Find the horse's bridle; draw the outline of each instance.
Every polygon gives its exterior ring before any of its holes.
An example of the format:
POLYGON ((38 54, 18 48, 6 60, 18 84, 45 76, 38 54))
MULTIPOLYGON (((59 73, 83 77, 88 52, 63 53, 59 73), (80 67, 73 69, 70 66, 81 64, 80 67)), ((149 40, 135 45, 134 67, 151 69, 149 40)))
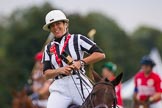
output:
MULTIPOLYGON (((92 91, 89 96, 90 96, 90 104, 92 107, 93 108, 98 108, 103 107, 108 108, 108 106, 104 104, 101 104, 95 107, 93 102, 92 97, 95 93, 92 92, 94 91, 92 91)), ((115 93, 115 88, 113 84, 110 82, 99 82, 95 84, 93 88, 98 85, 100 84, 107 85, 112 87, 115 93)), ((113 108, 116 108, 117 100, 116 96, 116 95, 112 97, 114 97, 113 104, 113 108)))

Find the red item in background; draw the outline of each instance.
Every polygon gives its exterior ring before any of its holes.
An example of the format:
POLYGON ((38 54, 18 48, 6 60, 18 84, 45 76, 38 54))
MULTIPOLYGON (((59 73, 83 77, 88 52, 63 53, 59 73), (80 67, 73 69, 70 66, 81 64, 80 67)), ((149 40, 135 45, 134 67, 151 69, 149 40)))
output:
POLYGON ((148 97, 152 96, 153 95, 158 92, 162 92, 160 91, 162 90, 160 84, 161 84, 161 80, 159 76, 155 73, 154 72, 150 72, 149 76, 145 76, 144 71, 140 71, 142 72, 138 72, 135 76, 134 83, 135 81, 135 86, 138 90, 137 94, 139 98, 139 100, 144 101, 146 101, 148 97))
MULTIPOLYGON (((121 106, 122 108, 123 106, 123 101, 121 96, 121 92, 122 84, 120 82, 115 88, 115 90, 117 98, 117 105, 121 106)), ((109 79, 111 80, 111 81, 115 79, 115 77, 113 77, 109 79)))
POLYGON ((41 61, 42 59, 43 53, 42 52, 38 52, 35 56, 35 58, 34 56, 35 61, 41 61))

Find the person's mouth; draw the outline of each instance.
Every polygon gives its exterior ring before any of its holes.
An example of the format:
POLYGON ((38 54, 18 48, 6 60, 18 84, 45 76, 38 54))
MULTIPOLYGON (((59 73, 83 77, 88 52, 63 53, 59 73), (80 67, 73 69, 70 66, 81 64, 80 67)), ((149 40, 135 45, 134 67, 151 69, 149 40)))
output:
POLYGON ((59 30, 56 30, 55 33, 58 34, 59 32, 59 30))

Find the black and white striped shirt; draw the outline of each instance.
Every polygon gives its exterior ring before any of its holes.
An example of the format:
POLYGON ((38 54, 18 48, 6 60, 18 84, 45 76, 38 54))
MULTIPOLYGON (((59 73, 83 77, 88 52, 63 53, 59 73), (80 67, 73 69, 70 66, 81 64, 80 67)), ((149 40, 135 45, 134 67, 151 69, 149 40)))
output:
MULTIPOLYGON (((102 50, 95 44, 97 43, 95 43, 86 37, 80 34, 72 34, 70 39, 69 40, 69 41, 65 49, 65 52, 70 55, 73 59, 74 60, 79 60, 83 59, 84 55, 85 52, 91 54, 94 52, 102 52, 102 50)), ((67 34, 60 39, 62 40, 56 41, 58 40, 54 40, 45 46, 43 58, 44 69, 42 70, 46 71, 48 69, 55 69, 59 68, 59 64, 58 66, 57 62, 55 58, 55 55, 50 53, 50 48, 55 42, 56 50, 56 51, 59 57, 61 52, 63 45, 64 47, 64 43, 66 39, 67 34)), ((62 60, 62 65, 64 66, 68 65, 63 61, 62 60)))

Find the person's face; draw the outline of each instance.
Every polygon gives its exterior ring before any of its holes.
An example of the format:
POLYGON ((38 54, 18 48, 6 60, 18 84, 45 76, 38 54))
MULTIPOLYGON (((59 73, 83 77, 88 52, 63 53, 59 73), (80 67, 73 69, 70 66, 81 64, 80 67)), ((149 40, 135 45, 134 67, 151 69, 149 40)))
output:
POLYGON ((112 72, 108 69, 107 68, 103 68, 102 71, 102 77, 106 78, 110 78, 112 76, 112 72))
POLYGON ((66 23, 62 21, 57 21, 59 22, 55 22, 49 25, 50 29, 50 30, 54 35, 56 38, 60 38, 61 37, 66 33, 67 27, 67 23, 66 23))
POLYGON ((147 73, 151 72, 152 69, 150 65, 142 65, 141 67, 144 72, 147 73))

